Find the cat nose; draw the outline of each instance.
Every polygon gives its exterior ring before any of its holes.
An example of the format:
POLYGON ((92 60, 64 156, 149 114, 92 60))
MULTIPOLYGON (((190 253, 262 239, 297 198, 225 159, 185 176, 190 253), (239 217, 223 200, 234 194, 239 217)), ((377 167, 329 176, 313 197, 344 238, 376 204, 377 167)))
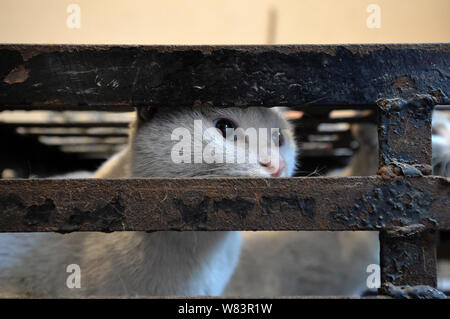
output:
POLYGON ((272 177, 279 177, 285 167, 285 163, 284 161, 280 159, 280 160, 275 162, 269 161, 261 161, 259 162, 261 166, 268 168, 270 173, 272 177))

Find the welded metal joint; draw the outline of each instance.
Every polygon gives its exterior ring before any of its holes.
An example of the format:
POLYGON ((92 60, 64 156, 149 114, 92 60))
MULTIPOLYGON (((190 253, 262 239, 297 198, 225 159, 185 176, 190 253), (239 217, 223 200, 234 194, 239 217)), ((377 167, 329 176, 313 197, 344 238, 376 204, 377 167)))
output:
POLYGON ((390 296, 394 298, 401 299, 447 299, 447 296, 442 292, 437 289, 430 286, 424 285, 408 286, 410 285, 395 286, 389 282, 384 284, 381 289, 384 295, 390 296))
MULTIPOLYGON (((413 177, 420 178, 431 173, 432 150, 431 135, 431 122, 433 107, 440 101, 439 97, 428 94, 416 94, 411 99, 396 98, 378 100, 379 166, 378 174, 384 179, 413 177)), ((442 298, 443 294, 435 289, 437 284, 436 233, 432 223, 420 223, 401 225, 397 227, 391 227, 380 232, 380 256, 382 285, 380 289, 380 293, 399 298, 442 298)), ((402 200, 399 198, 391 198, 395 201, 402 200)))
POLYGON ((378 174, 383 177, 404 176, 418 176, 431 174, 431 118, 434 105, 438 103, 439 99, 429 94, 418 94, 407 100, 401 98, 383 99, 377 101, 379 118, 378 132, 379 136, 379 169, 378 174))

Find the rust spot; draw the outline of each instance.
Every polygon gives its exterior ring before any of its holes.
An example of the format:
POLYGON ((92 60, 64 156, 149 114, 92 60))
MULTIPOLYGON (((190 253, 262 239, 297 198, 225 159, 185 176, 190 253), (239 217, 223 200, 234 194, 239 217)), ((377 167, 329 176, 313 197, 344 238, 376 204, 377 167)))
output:
POLYGON ((416 176, 431 175, 431 166, 424 164, 410 164, 393 161, 387 165, 381 166, 376 174, 380 175, 384 179, 386 179, 401 176, 407 176, 412 177, 416 176))
POLYGON ((414 89, 415 87, 415 82, 411 77, 407 76, 397 77, 396 79, 392 86, 395 88, 402 90, 407 90, 414 89))
POLYGON ((9 72, 9 74, 4 78, 4 82, 8 84, 22 83, 23 82, 27 80, 29 76, 29 70, 25 69, 24 65, 20 65, 19 67, 15 68, 9 72))
POLYGON ((35 56, 45 53, 49 53, 61 51, 63 50, 63 46, 57 46, 59 45, 51 46, 39 45, 37 46, 13 46, 13 48, 16 48, 21 54, 24 62, 28 61, 29 60, 35 56))

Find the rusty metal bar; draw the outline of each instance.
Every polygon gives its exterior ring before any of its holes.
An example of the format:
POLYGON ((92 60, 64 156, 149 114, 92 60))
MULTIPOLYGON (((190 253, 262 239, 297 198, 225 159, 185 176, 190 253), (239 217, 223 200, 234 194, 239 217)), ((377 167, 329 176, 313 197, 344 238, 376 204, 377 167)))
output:
POLYGON ((93 108, 129 108, 133 106, 149 106, 172 107, 183 105, 250 106, 341 105, 368 105, 380 98, 405 98, 415 94, 429 94, 434 96, 443 104, 449 102, 450 83, 448 70, 450 66, 450 44, 359 45, 297 45, 275 46, 118 46, 0 45, 0 109, 75 108, 89 110, 93 108))
MULTIPOLYGON (((437 103, 435 97, 428 95, 415 95, 407 100, 400 98, 378 100, 379 120, 378 124, 379 136, 379 163, 380 167, 378 174, 387 179, 397 176, 421 176, 431 174, 432 151, 431 146, 431 117, 433 108, 437 103)), ((413 291, 413 297, 420 297, 420 293, 436 297, 442 296, 440 292, 433 290, 437 284, 436 235, 434 231, 427 229, 422 222, 410 223, 406 226, 400 225, 391 229, 383 229, 380 233, 381 293, 399 296, 404 296, 407 290, 413 291), (404 287, 414 286, 413 290, 404 287)), ((402 201, 398 196, 392 195, 391 201, 402 201)), ((413 198, 415 194, 411 193, 405 195, 413 198)), ((444 196, 448 202, 448 194, 444 196)), ((413 210, 407 214, 414 214, 413 210)))
POLYGON ((424 231, 415 225, 407 227, 399 228, 394 231, 386 231, 380 232, 380 240, 383 244, 381 247, 381 256, 380 260, 382 269, 381 278, 383 283, 390 283, 396 286, 413 285, 427 285, 435 288, 437 284, 437 278, 436 269, 437 265, 435 244, 436 238, 436 233, 429 231, 424 231))
POLYGON ((384 175, 393 173, 397 175, 401 173, 405 175, 413 174, 416 175, 421 173, 427 175, 431 174, 431 118, 433 106, 436 104, 436 100, 433 96, 427 95, 417 95, 408 101, 400 98, 379 100, 378 104, 379 108, 379 157, 380 169, 379 174, 384 175), (397 172, 389 172, 388 166, 398 168, 397 172))
POLYGON ((450 220, 448 212, 449 179, 431 176, 418 178, 400 177, 387 180, 377 176, 372 177, 251 179, 239 178, 176 179, 64 180, 0 180, 0 232, 12 232, 55 231, 59 232, 82 231, 107 231, 208 230, 369 230, 392 229, 399 226, 422 224, 425 229, 450 229, 450 220))

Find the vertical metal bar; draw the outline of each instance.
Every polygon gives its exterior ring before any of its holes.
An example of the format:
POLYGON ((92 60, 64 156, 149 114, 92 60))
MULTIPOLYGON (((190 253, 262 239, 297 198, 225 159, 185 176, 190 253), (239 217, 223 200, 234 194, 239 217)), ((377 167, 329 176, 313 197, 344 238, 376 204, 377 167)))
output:
POLYGON ((431 145, 431 119, 433 107, 438 101, 431 95, 417 95, 409 101, 400 98, 379 100, 378 102, 379 120, 378 124, 379 142, 379 175, 391 177, 401 175, 431 175, 431 169, 432 154, 431 145))
POLYGON ((381 253, 380 259, 382 272, 381 273, 381 279, 382 283, 390 283, 396 286, 411 285, 426 285, 436 287, 437 283, 436 268, 436 253, 435 244, 436 236, 435 232, 429 231, 420 231, 416 232, 410 228, 405 231, 384 231, 380 233, 381 253))
MULTIPOLYGON (((379 169, 378 174, 385 178, 397 178, 401 176, 419 176, 431 174, 431 163, 432 159, 431 144, 431 118, 433 107, 437 102, 435 98, 429 95, 417 95, 409 101, 402 99, 387 99, 378 101, 379 113, 378 129, 379 133, 379 169)), ((433 287, 437 286, 436 253, 436 237, 434 231, 424 230, 423 225, 399 225, 398 229, 383 230, 380 234, 380 253, 382 293, 389 293, 387 287, 408 285, 412 286, 425 285, 433 287)))

